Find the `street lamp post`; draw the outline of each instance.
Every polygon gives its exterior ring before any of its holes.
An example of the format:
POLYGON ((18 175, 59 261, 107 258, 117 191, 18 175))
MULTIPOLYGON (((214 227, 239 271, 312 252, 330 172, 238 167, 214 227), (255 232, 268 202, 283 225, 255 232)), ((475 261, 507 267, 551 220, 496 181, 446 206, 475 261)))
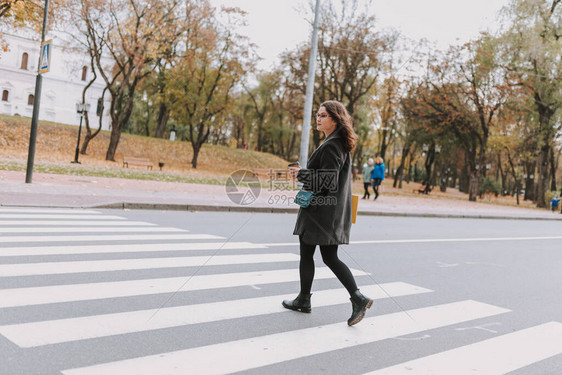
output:
POLYGON ((308 70, 308 77, 305 100, 303 124, 303 129, 301 135, 301 140, 299 158, 301 167, 306 168, 306 164, 308 159, 308 152, 310 131, 312 116, 313 94, 315 74, 317 50, 318 48, 318 30, 320 7, 320 0, 316 0, 314 21, 308 70))
POLYGON ((83 103, 76 103, 76 110, 79 115, 80 113, 80 119, 78 136, 76 149, 75 152, 75 159, 70 163, 74 163, 81 164, 78 160, 79 154, 79 149, 81 133, 81 130, 83 118, 85 112, 88 112, 90 105, 91 104, 83 103))

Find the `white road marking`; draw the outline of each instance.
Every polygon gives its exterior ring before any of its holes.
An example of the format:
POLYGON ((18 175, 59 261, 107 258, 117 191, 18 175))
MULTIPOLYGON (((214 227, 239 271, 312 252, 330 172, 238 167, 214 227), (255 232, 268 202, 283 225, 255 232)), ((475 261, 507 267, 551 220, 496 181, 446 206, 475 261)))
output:
POLYGON ((97 272, 165 268, 225 265, 236 264, 275 263, 279 262, 298 261, 300 256, 290 253, 271 253, 269 254, 231 255, 205 256, 175 257, 156 258, 99 260, 60 262, 33 263, 17 264, 6 264, 0 265, 0 277, 42 275, 97 272))
POLYGON ((371 375, 429 374, 436 375, 471 375, 475 374, 498 375, 505 374, 553 356, 562 354, 562 323, 556 322, 550 322, 544 324, 461 347, 403 363, 366 374, 371 375))
POLYGON ((398 336, 405 335, 508 312, 509 310, 471 300, 417 309, 407 311, 413 320, 403 312, 373 317, 364 319, 360 327, 348 327, 345 322, 251 338, 160 354, 62 371, 64 375, 129 374, 141 375, 146 374, 224 374, 247 370, 282 362, 374 342, 398 336))
POLYGON ((147 252, 179 251, 214 250, 245 249, 264 249, 264 246, 247 242, 209 242, 207 243, 169 243, 139 244, 83 245, 47 246, 25 247, 0 247, 0 257, 5 256, 54 255, 77 254, 110 253, 147 252))
POLYGON ((76 209, 62 209, 52 208, 54 209, 48 208, 10 208, 0 207, 0 214, 3 213, 46 213, 69 214, 101 214, 101 212, 92 210, 76 209))
POLYGON ((125 220, 126 218, 118 216, 109 215, 81 214, 73 214, 75 215, 67 214, 34 214, 36 213, 23 214, 17 213, 19 214, 5 213, 7 214, 0 213, 0 220, 9 219, 82 219, 99 220, 106 219, 121 220, 125 220))
POLYGON ((456 267, 460 264, 456 263, 454 263, 450 264, 438 261, 439 262, 435 262, 439 265, 440 268, 447 268, 456 267))
POLYGON ((80 221, 72 220, 0 220, 0 227, 5 226, 79 226, 156 226, 156 224, 140 221, 119 221, 113 220, 109 221, 93 220, 78 220, 80 221))
POLYGON ((10 243, 21 242, 25 243, 36 242, 74 242, 107 241, 129 241, 152 240, 193 240, 216 239, 223 239, 223 237, 205 234, 180 234, 154 235, 135 234, 131 235, 99 235, 67 236, 0 236, 0 243, 10 243))
POLYGON ((106 233, 119 232, 189 232, 188 230, 169 227, 123 227, 89 227, 46 227, 42 228, 38 227, 11 228, 3 227, 5 228, 0 227, 0 233, 73 233, 80 232, 87 233, 108 232, 106 233))
MULTIPOLYGON (((536 237, 500 237, 478 238, 452 238, 430 239, 411 239, 389 240, 377 240, 355 241, 350 241, 350 245, 357 244, 382 244, 405 243, 421 243, 444 242, 466 242, 497 241, 509 241, 532 240, 558 240, 562 239, 562 236, 538 236, 536 237)), ((262 245, 269 247, 280 246, 299 246, 299 242, 289 242, 287 243, 263 243, 262 245)))
MULTIPOLYGON (((93 283, 5 289, 0 289, 0 308, 64 302, 94 300, 98 299, 144 295, 224 288, 240 286, 290 282, 299 280, 298 270, 273 270, 271 271, 262 271, 237 273, 202 275, 168 278, 110 282, 93 283)), ((328 267, 317 268, 315 275, 315 279, 326 279, 335 277, 328 267)), ((368 275, 363 271, 351 270, 354 275, 368 275)))
MULTIPOLYGON (((284 312, 290 312, 281 306, 281 300, 295 298, 291 295, 280 295, 174 307, 102 315, 0 326, 0 333, 20 347, 31 347, 137 332, 194 324, 284 312)), ((360 290, 374 300, 389 298, 382 288, 392 297, 396 297, 431 292, 431 290, 400 282, 379 285, 362 286, 360 290)), ((313 298, 313 308, 349 303, 349 296, 344 288, 314 291, 313 298)))
POLYGON ((486 327, 501 325, 501 323, 499 322, 491 322, 493 323, 489 323, 470 327, 463 327, 455 328, 456 331, 475 330, 481 330, 496 334, 498 332, 494 330, 488 328, 486 327))

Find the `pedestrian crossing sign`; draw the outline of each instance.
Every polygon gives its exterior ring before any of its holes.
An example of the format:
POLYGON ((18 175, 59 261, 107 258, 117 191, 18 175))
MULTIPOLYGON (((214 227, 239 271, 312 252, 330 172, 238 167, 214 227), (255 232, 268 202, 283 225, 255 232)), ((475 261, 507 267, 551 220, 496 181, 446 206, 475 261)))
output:
POLYGON ((42 44, 41 51, 40 68, 39 73, 41 74, 49 72, 50 68, 51 48, 51 44, 52 40, 47 40, 49 41, 44 41, 42 44))

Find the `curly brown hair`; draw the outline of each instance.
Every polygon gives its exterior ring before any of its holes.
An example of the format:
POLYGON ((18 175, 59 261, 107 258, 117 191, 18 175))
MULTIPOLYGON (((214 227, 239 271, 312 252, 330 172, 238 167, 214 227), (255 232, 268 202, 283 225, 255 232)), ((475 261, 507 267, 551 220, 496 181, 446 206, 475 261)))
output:
POLYGON ((350 152, 354 150, 358 136, 354 131, 352 125, 352 118, 344 105, 338 101, 330 100, 322 103, 319 107, 324 107, 329 115, 336 123, 336 131, 341 133, 345 151, 350 152))

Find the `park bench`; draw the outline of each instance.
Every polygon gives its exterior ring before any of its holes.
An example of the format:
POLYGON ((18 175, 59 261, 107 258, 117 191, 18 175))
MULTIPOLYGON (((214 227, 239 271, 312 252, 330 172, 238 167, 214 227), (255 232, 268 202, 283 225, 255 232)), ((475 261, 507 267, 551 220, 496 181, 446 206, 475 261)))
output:
POLYGON ((272 177, 278 179, 288 179, 288 171, 286 170, 281 169, 265 168, 252 168, 252 172, 257 175, 271 178, 272 177))
POLYGON ((123 167, 127 167, 127 168, 131 165, 142 166, 146 166, 147 168, 152 170, 153 166, 153 164, 149 159, 144 157, 140 157, 124 156, 123 161, 123 167))
POLYGON ((413 193, 425 194, 429 194, 430 191, 431 193, 431 189, 429 188, 425 185, 420 185, 420 187, 416 189, 413 189, 413 193))

